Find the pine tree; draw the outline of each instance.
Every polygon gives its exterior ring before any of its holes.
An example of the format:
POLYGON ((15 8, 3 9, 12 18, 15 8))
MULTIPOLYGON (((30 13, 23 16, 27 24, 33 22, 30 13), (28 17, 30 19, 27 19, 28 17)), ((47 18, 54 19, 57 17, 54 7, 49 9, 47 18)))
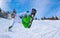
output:
POLYGON ((58 20, 58 17, 56 15, 56 20, 58 20))
POLYGON ((34 19, 37 20, 37 18, 34 19))
POLYGON ((2 10, 0 7, 0 12, 1 14, 2 10))
POLYGON ((0 10, 0 17, 4 17, 2 11, 1 7, 0 10))

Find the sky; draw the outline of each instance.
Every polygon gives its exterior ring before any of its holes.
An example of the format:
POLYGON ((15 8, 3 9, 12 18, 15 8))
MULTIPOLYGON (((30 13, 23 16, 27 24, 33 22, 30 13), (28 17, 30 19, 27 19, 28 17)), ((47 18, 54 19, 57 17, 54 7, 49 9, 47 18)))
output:
POLYGON ((26 12, 27 11, 31 11, 32 8, 34 8, 38 11, 37 12, 35 17, 40 18, 45 16, 46 17, 59 16, 60 16, 59 13, 60 15, 60 0, 0 0, 0 8, 1 8, 5 11, 13 11, 11 10, 16 9, 17 13, 26 12))

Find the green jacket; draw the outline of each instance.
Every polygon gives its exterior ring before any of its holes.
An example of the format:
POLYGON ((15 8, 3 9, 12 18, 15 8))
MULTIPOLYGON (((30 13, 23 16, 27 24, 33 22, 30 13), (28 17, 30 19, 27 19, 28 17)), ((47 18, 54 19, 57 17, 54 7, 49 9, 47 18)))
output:
POLYGON ((31 17, 29 16, 25 17, 22 18, 22 23, 25 28, 28 28, 30 20, 31 17))

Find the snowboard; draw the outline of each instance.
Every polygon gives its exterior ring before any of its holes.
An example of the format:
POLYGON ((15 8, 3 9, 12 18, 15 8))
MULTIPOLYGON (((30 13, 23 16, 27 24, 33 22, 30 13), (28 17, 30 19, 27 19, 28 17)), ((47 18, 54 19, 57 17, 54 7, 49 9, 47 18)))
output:
POLYGON ((32 27, 31 26, 33 21, 36 14, 36 9, 32 9, 32 11, 30 17, 31 17, 30 20, 28 28, 32 27))

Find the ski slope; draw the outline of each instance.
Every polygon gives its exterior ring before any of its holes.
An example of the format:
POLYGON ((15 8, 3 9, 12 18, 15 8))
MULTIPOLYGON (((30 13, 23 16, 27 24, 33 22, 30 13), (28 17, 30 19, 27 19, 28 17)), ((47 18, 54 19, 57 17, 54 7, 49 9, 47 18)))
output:
POLYGON ((0 18, 0 38, 60 38, 60 20, 54 20, 56 21, 52 20, 34 20, 32 24, 31 28, 27 29, 29 28, 23 28, 25 27, 21 24, 23 23, 17 22, 15 22, 14 27, 13 26, 12 31, 8 31, 8 27, 12 25, 13 21, 13 20, 6 19, 0 18))

